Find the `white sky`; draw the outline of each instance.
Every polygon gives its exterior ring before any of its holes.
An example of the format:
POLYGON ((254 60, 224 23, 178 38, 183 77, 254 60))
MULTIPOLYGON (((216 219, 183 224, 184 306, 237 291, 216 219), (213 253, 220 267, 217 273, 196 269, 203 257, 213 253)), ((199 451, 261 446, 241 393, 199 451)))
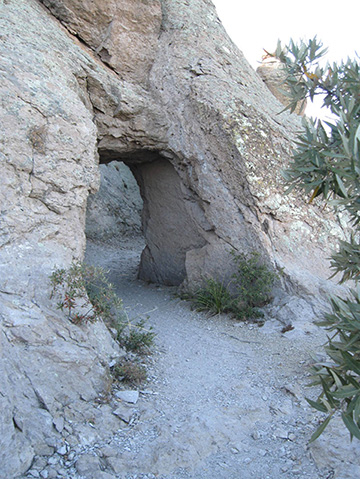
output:
POLYGON ((360 0, 299 0, 295 2, 288 0, 212 0, 216 7, 219 16, 229 35, 243 53, 252 66, 256 69, 263 53, 263 48, 271 52, 275 50, 278 38, 284 46, 291 37, 295 40, 312 38, 316 35, 329 49, 328 60, 333 61, 338 61, 349 56, 355 59, 355 50, 360 54, 360 0))
MULTIPOLYGON (((255 70, 258 66, 265 49, 273 53, 280 38, 282 45, 286 45, 291 37, 295 41, 302 39, 306 40, 315 36, 322 41, 324 47, 328 47, 328 53, 325 58, 331 62, 349 58, 356 59, 356 51, 360 56, 360 0, 298 0, 294 3, 290 0, 212 0, 223 25, 234 42, 255 70)), ((327 118, 326 111, 320 109, 321 103, 319 99, 315 104, 308 103, 306 112, 308 116, 327 118)))

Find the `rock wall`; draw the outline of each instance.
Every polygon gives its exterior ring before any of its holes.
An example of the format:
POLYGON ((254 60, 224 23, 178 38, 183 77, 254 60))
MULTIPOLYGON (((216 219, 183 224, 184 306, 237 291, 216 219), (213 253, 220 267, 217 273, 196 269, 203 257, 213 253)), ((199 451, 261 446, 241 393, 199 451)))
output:
POLYGON ((116 243, 121 238, 141 235, 141 213, 143 205, 138 186, 134 177, 128 167, 122 162, 113 161, 112 163, 100 165, 100 186, 98 191, 94 194, 90 194, 87 202, 86 219, 86 229, 85 227, 86 238, 96 242, 109 242, 116 243))
POLYGON ((1 189, 0 270, 1 369, 0 382, 2 419, 0 427, 0 462, 4 477, 15 477, 30 466, 33 456, 57 447, 57 420, 67 410, 80 411, 80 404, 97 396, 107 385, 108 362, 121 353, 102 324, 78 326, 69 323, 49 298, 49 272, 83 256, 85 245, 85 220, 87 197, 99 187, 99 162, 124 161, 136 173, 144 202, 143 221, 147 244, 141 264, 142 276, 165 282, 194 284, 204 275, 230 275, 229 250, 260 250, 269 263, 284 270, 282 294, 300 295, 313 305, 328 287, 326 259, 342 230, 329 212, 308 206, 303 198, 284 197, 280 170, 288 163, 292 138, 298 125, 296 118, 277 114, 281 107, 225 33, 210 0, 151 0, 121 0, 89 2, 85 0, 6 0, 0 6, 1 35, 0 104, 1 139, 0 146, 1 189))

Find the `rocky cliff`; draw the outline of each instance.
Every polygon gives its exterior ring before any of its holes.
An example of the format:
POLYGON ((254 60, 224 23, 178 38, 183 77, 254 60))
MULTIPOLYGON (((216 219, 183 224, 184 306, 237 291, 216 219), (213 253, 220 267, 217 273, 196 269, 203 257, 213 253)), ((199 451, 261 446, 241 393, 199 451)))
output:
POLYGON ((85 247, 85 216, 88 195, 99 187, 99 163, 122 161, 133 171, 144 202, 142 223, 146 244, 140 267, 140 278, 167 284, 194 284, 204 275, 230 275, 229 250, 259 250, 273 268, 284 268, 283 283, 277 299, 287 294, 301 296, 313 306, 328 287, 325 258, 342 230, 328 213, 307 205, 302 198, 284 197, 280 170, 288 163, 293 135, 298 127, 297 119, 287 114, 277 115, 281 107, 227 36, 210 0, 118 0, 89 2, 85 0, 4 0, 0 6, 1 33, 0 54, 1 141, 0 146, 1 189, 0 272, 1 363, 0 386, 1 423, 0 429, 2 477, 14 477, 29 468, 34 454, 45 454, 59 445, 59 419, 66 413, 76 415, 85 401, 95 397, 107 387, 108 363, 121 353, 101 323, 78 327, 68 322, 49 299, 49 273, 56 267, 69 265, 73 259, 82 259, 85 247))

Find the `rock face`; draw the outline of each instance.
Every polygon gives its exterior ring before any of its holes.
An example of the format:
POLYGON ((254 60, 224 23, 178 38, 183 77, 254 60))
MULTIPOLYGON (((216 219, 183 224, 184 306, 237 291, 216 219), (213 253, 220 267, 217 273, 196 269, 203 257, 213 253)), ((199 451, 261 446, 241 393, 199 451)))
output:
POLYGON ((277 115, 280 106, 224 32, 210 0, 152 0, 118 0, 89 2, 85 0, 6 0, 0 5, 1 20, 0 119, 2 136, 0 146, 1 189, 0 272, 1 368, 0 381, 2 421, 0 427, 0 461, 3 477, 16 477, 28 468, 34 455, 56 447, 58 418, 68 408, 78 411, 80 402, 95 397, 108 386, 107 363, 121 353, 102 324, 79 326, 69 323, 49 298, 49 272, 83 257, 85 246, 85 221, 87 197, 99 187, 99 162, 124 161, 136 176, 144 203, 142 224, 147 242, 140 268, 140 277, 169 284, 196 284, 203 275, 230 276, 229 250, 260 250, 268 264, 284 269, 282 290, 315 303, 317 295, 328 290, 326 258, 342 230, 328 213, 307 205, 302 198, 283 197, 280 169, 287 164, 297 120, 286 114, 277 115))
POLYGON ((129 169, 124 163, 114 161, 106 165, 100 165, 100 187, 97 193, 89 195, 86 214, 86 227, 85 231, 87 239, 97 242, 110 241, 116 241, 117 237, 141 235, 141 212, 143 207, 143 203, 139 192, 139 188, 134 177, 129 169))

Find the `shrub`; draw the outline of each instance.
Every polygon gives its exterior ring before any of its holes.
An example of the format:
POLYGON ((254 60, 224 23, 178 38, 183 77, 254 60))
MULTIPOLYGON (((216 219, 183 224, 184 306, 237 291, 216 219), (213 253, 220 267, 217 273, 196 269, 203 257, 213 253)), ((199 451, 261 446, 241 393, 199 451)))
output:
POLYGON ((155 335, 151 327, 146 330, 144 319, 137 322, 131 321, 123 307, 122 301, 116 294, 113 286, 107 279, 106 272, 101 268, 78 262, 71 264, 68 270, 60 269, 53 272, 50 277, 52 288, 51 297, 56 296, 60 299, 57 304, 58 309, 65 311, 68 319, 75 324, 79 324, 96 321, 102 319, 109 328, 115 331, 115 338, 121 346, 131 351, 146 352, 153 343, 155 335))
POLYGON ((272 287, 277 275, 261 262, 260 254, 256 252, 252 252, 248 257, 244 254, 236 254, 233 250, 232 254, 237 270, 232 276, 231 280, 226 286, 224 283, 211 278, 205 280, 203 286, 193 293, 189 293, 186 298, 192 302, 197 310, 202 311, 209 311, 215 314, 223 313, 229 313, 238 319, 249 319, 261 317, 262 314, 259 308, 265 306, 271 299, 271 293, 272 287))
POLYGON ((148 328, 145 327, 145 320, 142 319, 134 324, 128 322, 126 326, 127 334, 121 334, 118 339, 120 345, 128 351, 134 352, 140 354, 147 353, 151 347, 154 343, 154 339, 156 335, 153 331, 152 327, 148 328))
POLYGON ((317 363, 312 367, 313 381, 311 385, 322 386, 322 391, 316 402, 307 399, 311 406, 320 411, 328 414, 327 418, 314 433, 311 440, 315 440, 323 431, 335 413, 340 411, 344 423, 352 436, 360 439, 359 421, 360 417, 360 297, 360 289, 352 291, 352 297, 345 300, 338 297, 331 300, 332 306, 332 314, 326 314, 324 320, 317 323, 334 333, 328 340, 325 350, 331 361, 317 363))
POLYGON ((223 312, 229 312, 232 306, 233 300, 227 288, 223 283, 212 278, 204 280, 203 286, 196 290, 193 295, 190 295, 190 299, 198 311, 208 311, 215 314, 219 314, 223 312))
POLYGON ((112 375, 119 381, 121 381, 132 384, 139 384, 143 382, 147 379, 147 374, 145 368, 135 362, 131 361, 122 361, 111 368, 112 375))
MULTIPOLYGON (((326 51, 316 37, 306 43, 302 41, 298 46, 291 40, 290 44, 283 49, 279 43, 275 54, 283 64, 287 74, 286 82, 290 88, 288 109, 294 110, 298 102, 308 98, 312 101, 315 96, 322 98, 323 107, 330 110, 333 120, 325 122, 307 118, 303 119, 303 130, 298 136, 292 162, 284 174, 289 186, 288 192, 296 188, 309 195, 309 204, 320 196, 337 210, 345 210, 349 216, 352 229, 347 241, 341 241, 337 252, 332 255, 331 266, 336 274, 342 274, 340 282, 351 280, 358 284, 360 277, 360 78, 360 66, 356 61, 350 60, 336 64, 321 66, 318 60, 323 56, 326 51)), ((345 299, 336 297, 331 300, 332 313, 326 314, 323 320, 318 323, 328 329, 331 333, 325 348, 329 361, 315 364, 312 371, 314 377, 313 384, 320 385, 323 390, 316 401, 308 400, 311 405, 318 410, 329 415, 313 435, 311 441, 315 440, 323 431, 335 413, 339 412, 352 437, 360 438, 360 289, 352 290, 352 296, 345 299)))
POLYGON ((56 294, 59 298, 57 305, 60 310, 65 311, 69 320, 76 324, 96 321, 101 318, 112 326, 115 319, 116 315, 122 313, 122 300, 115 294, 113 286, 108 282, 104 269, 78 262, 72 263, 68 270, 63 269, 59 269, 53 272, 50 277, 52 287, 51 298, 56 294))
POLYGON ((268 266, 262 263, 259 252, 251 252, 249 257, 242 253, 237 254, 233 251, 231 251, 237 268, 237 272, 233 274, 233 284, 236 290, 236 307, 239 316, 250 317, 257 317, 261 316, 259 308, 264 306, 272 300, 271 293, 273 285, 278 276, 275 272, 270 270, 268 266))

